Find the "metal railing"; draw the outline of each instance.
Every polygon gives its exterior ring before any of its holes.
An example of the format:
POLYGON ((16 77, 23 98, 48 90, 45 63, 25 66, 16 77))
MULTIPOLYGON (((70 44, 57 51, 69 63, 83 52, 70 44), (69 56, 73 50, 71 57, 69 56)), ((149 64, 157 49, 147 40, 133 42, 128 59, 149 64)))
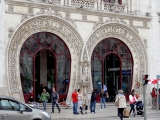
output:
POLYGON ((35 4, 37 3, 42 4, 47 4, 55 6, 66 6, 78 8, 92 9, 97 10, 101 10, 110 12, 119 13, 127 13, 126 8, 126 6, 124 5, 119 4, 117 1, 115 3, 111 3, 105 2, 101 0, 14 0, 12 1, 16 1, 31 2, 35 4))

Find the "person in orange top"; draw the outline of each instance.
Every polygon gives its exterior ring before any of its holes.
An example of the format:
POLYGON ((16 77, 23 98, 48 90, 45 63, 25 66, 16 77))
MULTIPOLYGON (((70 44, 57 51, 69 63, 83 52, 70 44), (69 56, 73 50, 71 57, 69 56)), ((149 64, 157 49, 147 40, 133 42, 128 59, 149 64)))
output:
POLYGON ((76 88, 72 94, 72 98, 73 106, 73 114, 80 114, 77 112, 78 102, 78 97, 77 90, 76 88))

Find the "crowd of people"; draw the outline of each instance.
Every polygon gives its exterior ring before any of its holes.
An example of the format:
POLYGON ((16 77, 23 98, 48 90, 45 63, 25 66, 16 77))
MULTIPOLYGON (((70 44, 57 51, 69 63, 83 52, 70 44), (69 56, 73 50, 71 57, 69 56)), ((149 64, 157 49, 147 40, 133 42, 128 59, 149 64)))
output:
MULTIPOLYGON (((92 90, 91 96, 89 100, 89 103, 88 101, 81 90, 82 89, 75 89, 71 96, 73 105, 73 114, 77 115, 77 114, 81 113, 82 114, 87 113, 88 107, 90 110, 91 113, 95 113, 96 107, 96 99, 97 95, 95 90, 92 90), (89 107, 88 106, 89 104, 89 107)), ((51 96, 47 90, 49 90, 48 89, 44 84, 42 88, 42 92, 39 99, 39 102, 42 102, 44 110, 46 110, 46 103, 47 103, 49 99, 51 99, 52 107, 52 112, 50 113, 54 113, 54 106, 56 105, 59 114, 61 110, 58 103, 59 99, 59 95, 56 91, 54 87, 52 87, 52 89, 51 96)), ((127 105, 126 106, 127 101, 122 89, 119 89, 117 93, 115 99, 115 104, 117 107, 118 116, 120 117, 120 120, 123 120, 123 112, 127 105)), ((106 102, 109 95, 108 94, 107 88, 105 85, 101 90, 99 95, 100 97, 100 101, 101 105, 100 106, 100 110, 104 109, 105 111, 106 109, 106 102)), ((135 113, 135 108, 134 106, 137 101, 139 96, 136 93, 134 89, 130 92, 129 99, 130 107, 129 116, 131 113, 135 113)), ((157 95, 160 95, 160 89, 158 90, 155 88, 153 88, 151 93, 150 94, 152 98, 152 109, 156 109, 157 101, 157 95)), ((35 101, 33 97, 33 95, 32 94, 28 100, 28 103, 33 105, 38 108, 39 106, 38 102, 35 101)), ((69 105, 65 102, 61 102, 62 105, 67 106, 69 105)))

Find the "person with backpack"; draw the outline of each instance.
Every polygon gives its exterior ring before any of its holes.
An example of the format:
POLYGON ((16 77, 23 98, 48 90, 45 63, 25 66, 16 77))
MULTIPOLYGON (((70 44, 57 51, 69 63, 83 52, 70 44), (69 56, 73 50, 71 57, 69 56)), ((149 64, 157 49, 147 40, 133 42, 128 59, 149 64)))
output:
POLYGON ((43 91, 40 97, 39 101, 43 102, 43 106, 45 111, 46 109, 46 102, 47 104, 49 97, 50 99, 50 95, 47 91, 46 93, 46 89, 43 89, 43 91))
POLYGON ((50 113, 54 113, 54 108, 55 104, 58 110, 58 113, 60 113, 60 108, 58 104, 59 96, 60 95, 56 92, 54 86, 52 89, 51 99, 52 105, 52 112, 50 113))

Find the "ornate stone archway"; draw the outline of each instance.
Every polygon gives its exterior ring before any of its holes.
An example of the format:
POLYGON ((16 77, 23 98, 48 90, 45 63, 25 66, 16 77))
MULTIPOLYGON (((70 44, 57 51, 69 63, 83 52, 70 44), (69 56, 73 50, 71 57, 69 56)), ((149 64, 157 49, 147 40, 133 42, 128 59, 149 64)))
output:
MULTIPOLYGON (((8 75, 8 83, 10 96, 11 96, 20 100, 23 101, 23 95, 21 85, 20 75, 19 62, 19 57, 21 48, 26 39, 33 34, 39 32, 48 32, 56 34, 58 36, 65 42, 69 49, 71 56, 72 63, 71 66, 70 85, 69 90, 70 92, 75 87, 77 78, 78 75, 77 75, 76 71, 80 69, 79 61, 81 56, 82 50, 84 44, 82 39, 81 37, 73 26, 66 21, 61 18, 51 15, 40 15, 29 19, 21 24, 13 35, 8 46, 8 52, 7 50, 8 56, 8 65, 7 63, 8 69, 7 71, 8 75), (75 52, 76 50, 76 54, 75 52)), ((68 93, 68 95, 69 97, 71 93, 68 93)))
MULTIPOLYGON (((142 82, 142 75, 148 73, 148 61, 146 49, 144 44, 140 37, 139 38, 138 32, 136 29, 131 27, 127 25, 123 22, 122 21, 112 20, 114 21, 110 21, 100 26, 96 29, 93 32, 88 39, 87 44, 86 42, 86 47, 88 55, 89 61, 91 61, 91 59, 92 53, 96 45, 102 40, 106 38, 116 38, 122 41, 127 45, 131 52, 133 59, 134 66, 133 69, 133 78, 132 89, 134 84, 135 85, 136 82, 142 82)), ((92 85, 92 79, 90 84, 92 85)), ((90 78, 92 78, 91 76, 90 78)))

